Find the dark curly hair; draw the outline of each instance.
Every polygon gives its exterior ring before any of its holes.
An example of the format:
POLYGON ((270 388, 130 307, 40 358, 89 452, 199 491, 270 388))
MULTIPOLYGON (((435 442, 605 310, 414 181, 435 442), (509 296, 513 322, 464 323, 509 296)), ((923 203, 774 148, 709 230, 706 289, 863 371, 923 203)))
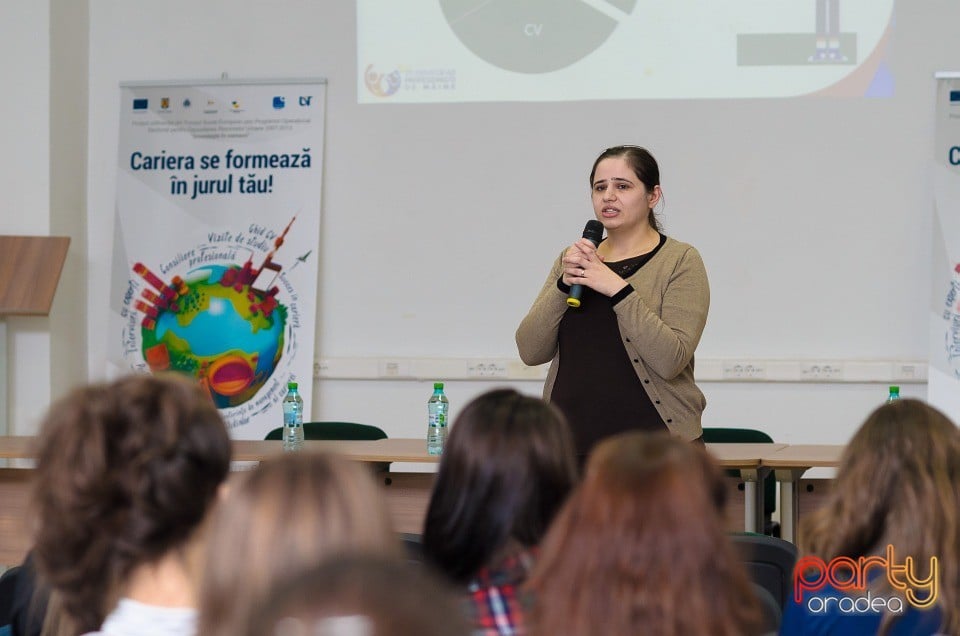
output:
POLYGON ((38 434, 36 477, 32 504, 35 520, 34 552, 41 579, 52 587, 59 601, 61 625, 66 632, 81 633, 98 629, 109 612, 123 583, 137 566, 154 560, 184 545, 199 526, 229 470, 231 447, 228 433, 216 408, 194 383, 181 376, 136 376, 125 377, 112 383, 78 388, 51 406, 38 434))

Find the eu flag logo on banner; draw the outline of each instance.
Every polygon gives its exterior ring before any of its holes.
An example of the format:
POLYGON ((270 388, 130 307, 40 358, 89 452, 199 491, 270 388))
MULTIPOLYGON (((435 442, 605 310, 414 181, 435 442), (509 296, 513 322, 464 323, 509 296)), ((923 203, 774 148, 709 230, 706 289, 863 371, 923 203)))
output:
POLYGON ((949 94, 949 102, 954 103, 960 102, 960 90, 951 90, 949 94))
POLYGON ((133 100, 133 110, 144 110, 148 108, 148 99, 144 98, 138 98, 133 100))

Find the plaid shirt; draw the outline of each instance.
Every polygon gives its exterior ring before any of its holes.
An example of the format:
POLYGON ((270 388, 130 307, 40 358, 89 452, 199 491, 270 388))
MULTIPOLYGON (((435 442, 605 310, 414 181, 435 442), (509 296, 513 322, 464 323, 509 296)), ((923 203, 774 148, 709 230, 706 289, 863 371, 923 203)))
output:
POLYGON ((529 606, 529 599, 526 592, 520 589, 532 568, 535 560, 535 551, 527 549, 513 553, 495 563, 481 569, 467 587, 467 595, 468 614, 472 619, 475 636, 518 636, 526 633, 523 613, 529 606))

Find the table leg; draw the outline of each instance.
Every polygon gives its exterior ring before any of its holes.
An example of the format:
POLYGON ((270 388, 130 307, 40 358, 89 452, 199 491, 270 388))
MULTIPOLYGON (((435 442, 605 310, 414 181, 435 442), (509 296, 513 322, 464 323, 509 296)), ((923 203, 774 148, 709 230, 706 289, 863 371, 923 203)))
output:
POLYGON ((740 475, 744 485, 744 528, 745 532, 762 533, 764 526, 764 497, 763 480, 768 472, 767 469, 760 468, 740 469, 740 475))
POLYGON ((799 506, 798 489, 800 478, 807 469, 802 467, 794 469, 774 469, 774 475, 779 484, 781 516, 781 537, 786 540, 795 543, 797 534, 797 527, 799 519, 799 506))

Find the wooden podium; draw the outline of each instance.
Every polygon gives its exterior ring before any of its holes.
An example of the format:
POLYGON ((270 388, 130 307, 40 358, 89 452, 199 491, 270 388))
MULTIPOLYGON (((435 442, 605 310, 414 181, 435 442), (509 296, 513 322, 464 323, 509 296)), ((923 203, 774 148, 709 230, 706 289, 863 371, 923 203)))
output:
POLYGON ((49 314, 53 299, 65 260, 70 241, 69 237, 37 236, 0 236, 0 435, 9 434, 7 407, 7 348, 6 317, 11 316, 45 316, 49 314))

